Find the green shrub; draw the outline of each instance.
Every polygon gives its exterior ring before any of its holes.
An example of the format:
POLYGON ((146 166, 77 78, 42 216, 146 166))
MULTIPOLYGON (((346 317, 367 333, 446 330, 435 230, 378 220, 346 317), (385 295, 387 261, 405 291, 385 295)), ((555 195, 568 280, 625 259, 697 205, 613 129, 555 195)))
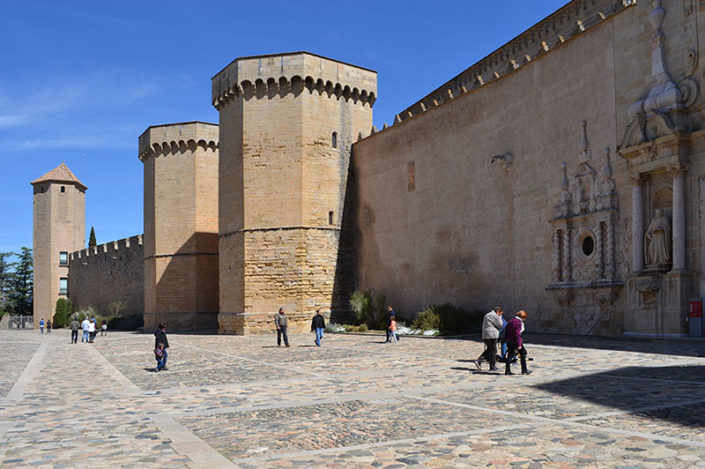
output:
POLYGON ((363 324, 359 325, 344 325, 345 331, 348 332, 364 332, 368 331, 368 328, 366 324, 363 324))
POLYGON ((455 306, 449 303, 445 303, 441 305, 433 305, 424 311, 419 313, 412 324, 412 328, 426 330, 437 329, 443 335, 451 335, 473 333, 481 332, 481 326, 484 315, 483 311, 469 311, 455 306))
POLYGON ((425 330, 440 330, 441 326, 441 317, 434 309, 433 305, 426 310, 418 314, 411 324, 412 329, 425 330))
POLYGON ((368 329, 384 330, 387 326, 385 310, 386 302, 386 298, 383 294, 375 297, 369 292, 364 292, 356 291, 352 293, 349 303, 354 314, 356 326, 364 323, 368 329))
POLYGON ((52 328, 59 328, 64 327, 68 324, 71 310, 71 301, 67 299, 63 298, 59 298, 56 303, 55 311, 55 315, 53 316, 52 323, 52 328))

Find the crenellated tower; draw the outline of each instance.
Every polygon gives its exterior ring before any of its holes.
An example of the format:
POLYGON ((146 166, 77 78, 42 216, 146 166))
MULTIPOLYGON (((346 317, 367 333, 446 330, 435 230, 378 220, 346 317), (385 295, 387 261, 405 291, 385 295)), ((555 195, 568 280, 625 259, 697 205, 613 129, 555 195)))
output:
POLYGON ((218 292, 218 125, 199 122, 190 122, 149 127, 139 138, 139 158, 144 164, 144 330, 154 330, 162 320, 167 322, 170 330, 217 330, 218 292))
POLYGON ((68 297, 69 253, 82 249, 85 242, 85 193, 87 189, 63 162, 62 164, 30 183, 33 187, 33 249, 34 295, 33 306, 35 327, 41 318, 48 320, 54 316, 57 299, 68 297))
POLYGON ((351 145, 360 132, 368 132, 372 125, 372 109, 376 96, 376 72, 305 52, 238 58, 212 79, 213 104, 220 113, 220 154, 219 177, 220 331, 224 333, 249 334, 271 329, 271 315, 280 307, 285 307, 294 321, 308 319, 314 308, 332 311, 337 270, 341 268, 338 255, 351 145))

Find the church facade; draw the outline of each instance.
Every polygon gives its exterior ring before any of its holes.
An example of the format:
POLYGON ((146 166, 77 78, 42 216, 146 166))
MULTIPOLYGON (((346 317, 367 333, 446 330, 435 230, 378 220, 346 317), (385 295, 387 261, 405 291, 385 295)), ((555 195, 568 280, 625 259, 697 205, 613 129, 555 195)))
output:
MULTIPOLYGON (((217 329, 220 333, 247 334, 270 331, 273 312, 284 306, 296 327, 305 328, 314 308, 342 318, 352 290, 371 290, 386 296, 405 317, 434 304, 449 302, 468 309, 484 309, 500 303, 505 310, 524 309, 531 313, 532 330, 581 334, 678 336, 689 333, 688 301, 704 295, 705 139, 703 86, 705 67, 699 60, 705 22, 705 2, 699 0, 671 1, 575 0, 398 114, 391 126, 372 127, 372 109, 377 96, 375 71, 304 52, 238 58, 212 78, 212 98, 219 115, 219 124, 191 123, 152 126, 139 139, 139 156, 145 171, 145 229, 143 241, 143 291, 132 291, 142 299, 146 330, 163 320, 182 330, 217 329)), ((80 297, 95 276, 82 275, 82 282, 71 283, 67 295, 80 297)), ((87 263, 79 250, 69 257, 84 260, 76 265, 77 272, 87 263)), ((43 275, 43 257, 35 257, 35 271, 43 275)), ((35 201, 35 246, 38 238, 35 201)))

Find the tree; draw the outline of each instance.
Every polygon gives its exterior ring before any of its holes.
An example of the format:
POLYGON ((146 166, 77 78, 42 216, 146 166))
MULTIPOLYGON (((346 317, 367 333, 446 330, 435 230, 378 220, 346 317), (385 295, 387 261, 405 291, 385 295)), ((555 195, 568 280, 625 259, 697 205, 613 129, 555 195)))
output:
POLYGON ((68 319, 71 313, 72 306, 71 301, 65 298, 59 298, 56 304, 55 313, 53 321, 53 327, 57 328, 64 327, 68 323, 68 319))
POLYGON ((90 231, 88 244, 88 248, 97 246, 97 244, 95 232, 94 227, 92 226, 90 231))
POLYGON ((14 254, 10 252, 0 252, 0 315, 8 310, 9 302, 10 283, 12 276, 13 263, 9 260, 14 254))
POLYGON ((17 260, 14 265, 14 271, 11 276, 10 281, 10 286, 8 294, 9 306, 9 311, 14 314, 33 314, 33 267, 32 250, 26 247, 22 247, 17 260))

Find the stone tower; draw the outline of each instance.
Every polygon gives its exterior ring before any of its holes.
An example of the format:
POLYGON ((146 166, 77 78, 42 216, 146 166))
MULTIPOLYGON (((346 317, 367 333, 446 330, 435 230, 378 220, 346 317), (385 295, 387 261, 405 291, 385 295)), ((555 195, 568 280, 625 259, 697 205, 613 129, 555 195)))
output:
POLYGON ((34 321, 35 327, 41 318, 47 320, 53 318, 57 299, 68 296, 69 253, 83 249, 85 242, 85 193, 87 189, 63 162, 62 164, 31 183, 33 187, 33 259, 34 281, 34 321))
POLYGON ((145 330, 154 330, 161 321, 167 322, 170 330, 217 330, 218 292, 218 125, 198 122, 150 126, 139 138, 139 158, 144 164, 144 315, 145 330))
POLYGON ((332 310, 341 225, 351 147, 360 132, 368 133, 372 125, 372 109, 376 96, 376 72, 305 52, 238 58, 212 79, 213 104, 220 113, 220 161, 219 174, 220 332, 242 334, 271 330, 271 318, 280 306, 288 310, 294 326, 309 320, 313 309, 332 310))

